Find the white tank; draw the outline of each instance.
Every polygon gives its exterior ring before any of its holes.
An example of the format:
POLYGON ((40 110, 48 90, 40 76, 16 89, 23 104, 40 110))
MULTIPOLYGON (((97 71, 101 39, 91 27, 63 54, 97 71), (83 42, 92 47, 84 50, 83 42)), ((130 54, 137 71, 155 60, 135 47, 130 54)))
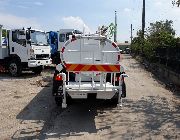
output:
POLYGON ((108 39, 102 36, 79 36, 74 39, 68 40, 64 45, 61 52, 61 59, 63 63, 69 64, 119 64, 120 57, 120 53, 119 49, 115 43, 108 39))
POLYGON ((61 52, 61 58, 62 62, 66 67, 69 63, 72 70, 74 66, 74 71, 76 71, 76 81, 78 81, 80 77, 82 81, 91 81, 93 76, 94 81, 100 81, 100 72, 96 71, 86 72, 88 71, 83 71, 83 70, 92 65, 115 65, 119 64, 120 58, 120 51, 116 44, 103 36, 79 36, 77 37, 67 41, 64 45, 61 52), (83 67, 79 72, 80 72, 80 75, 77 71, 83 67), (78 65, 71 65, 73 64, 77 64, 78 65), (85 67, 81 66, 86 65, 85 67))

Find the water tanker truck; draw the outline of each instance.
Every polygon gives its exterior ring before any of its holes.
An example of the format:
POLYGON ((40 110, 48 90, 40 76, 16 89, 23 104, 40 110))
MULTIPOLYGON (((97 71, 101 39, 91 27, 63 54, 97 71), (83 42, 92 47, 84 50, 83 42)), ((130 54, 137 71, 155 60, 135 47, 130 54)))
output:
POLYGON ((68 100, 85 99, 91 98, 98 99, 110 100, 114 103, 121 106, 122 104, 122 98, 126 98, 126 87, 124 79, 127 75, 125 74, 123 66, 120 63, 120 51, 116 44, 102 35, 97 34, 95 35, 84 35, 74 36, 69 40, 65 42, 60 52, 61 63, 56 66, 56 68, 53 79, 53 85, 52 94, 55 98, 56 104, 61 106, 66 109, 68 100))

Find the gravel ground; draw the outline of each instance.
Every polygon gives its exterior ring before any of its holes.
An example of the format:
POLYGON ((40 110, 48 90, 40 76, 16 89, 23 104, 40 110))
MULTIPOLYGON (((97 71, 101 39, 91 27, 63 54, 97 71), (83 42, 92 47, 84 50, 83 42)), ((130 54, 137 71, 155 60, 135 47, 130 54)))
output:
POLYGON ((49 139, 51 140, 56 139, 79 140, 83 139, 90 140, 107 140, 111 139, 115 140, 126 139, 155 139, 159 140, 164 139, 180 139, 180 102, 178 94, 174 94, 166 89, 164 85, 154 77, 155 76, 143 69, 143 67, 135 60, 128 55, 123 56, 122 64, 125 66, 126 72, 130 77, 126 79, 127 93, 127 98, 123 100, 123 107, 116 107, 111 105, 104 101, 96 102, 85 101, 83 102, 75 102, 66 109, 61 109, 57 107, 51 94, 53 70, 45 70, 41 76, 36 76, 32 73, 24 73, 20 78, 12 78, 5 74, 0 75, 0 139, 5 140, 13 139, 17 140, 36 139, 49 139))

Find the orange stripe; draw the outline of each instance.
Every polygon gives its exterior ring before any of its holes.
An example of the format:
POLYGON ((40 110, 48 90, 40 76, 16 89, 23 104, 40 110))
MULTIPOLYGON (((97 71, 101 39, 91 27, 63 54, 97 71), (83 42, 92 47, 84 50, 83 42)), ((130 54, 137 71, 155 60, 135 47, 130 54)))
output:
POLYGON ((88 65, 82 64, 66 64, 66 70, 69 71, 94 71, 109 72, 120 72, 120 65, 90 65, 86 64, 88 65))
POLYGON ((110 66, 108 67, 112 70, 110 71, 118 71, 118 69, 114 66, 110 66))
POLYGON ((83 69, 82 67, 81 71, 88 71, 90 69, 91 65, 83 65, 83 69))
POLYGON ((96 66, 99 71, 108 71, 103 67, 105 66, 99 65, 96 66))
POLYGON ((74 71, 79 71, 83 68, 82 64, 78 64, 76 68, 75 67, 74 71))
POLYGON ((74 71, 74 69, 79 65, 77 64, 71 64, 68 68, 67 66, 67 70, 70 71, 74 71))

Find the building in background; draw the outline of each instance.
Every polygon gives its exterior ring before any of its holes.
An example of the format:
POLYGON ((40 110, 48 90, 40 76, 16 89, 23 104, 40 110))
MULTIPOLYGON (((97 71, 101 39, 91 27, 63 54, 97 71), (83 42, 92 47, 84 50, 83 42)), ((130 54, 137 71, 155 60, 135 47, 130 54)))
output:
POLYGON ((130 46, 132 44, 126 41, 124 42, 126 43, 117 43, 117 44, 119 48, 121 53, 130 53, 130 46))

